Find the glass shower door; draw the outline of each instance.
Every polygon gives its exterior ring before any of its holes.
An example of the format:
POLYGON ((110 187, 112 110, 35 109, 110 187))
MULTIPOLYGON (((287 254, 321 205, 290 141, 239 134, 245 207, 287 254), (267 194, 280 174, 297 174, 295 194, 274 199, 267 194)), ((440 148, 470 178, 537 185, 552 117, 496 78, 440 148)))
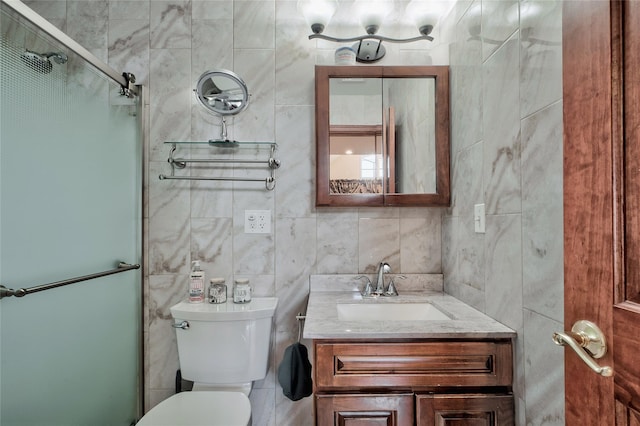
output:
MULTIPOLYGON (((117 86, 76 55, 57 45, 3 8, 1 25, 0 88, 0 284, 12 289, 24 288, 114 269, 118 262, 141 263, 141 193, 142 157, 136 101, 117 96, 117 86), (26 52, 39 54, 55 52, 69 57, 59 63, 51 55, 48 65, 26 52)), ((6 297, 0 301, 0 425, 130 425, 138 416, 141 382, 141 270, 132 270, 21 297, 6 297)))

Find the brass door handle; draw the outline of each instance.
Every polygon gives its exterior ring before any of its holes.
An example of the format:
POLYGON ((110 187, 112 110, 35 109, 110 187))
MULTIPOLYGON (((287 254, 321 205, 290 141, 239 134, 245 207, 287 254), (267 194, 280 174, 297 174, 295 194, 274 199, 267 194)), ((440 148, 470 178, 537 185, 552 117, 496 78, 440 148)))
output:
POLYGON ((600 329, 592 322, 585 320, 579 320, 573 326, 571 332, 566 333, 562 332, 555 332, 552 337, 555 344, 562 346, 568 346, 573 349, 582 360, 595 372, 605 377, 609 377, 613 375, 613 368, 608 366, 600 366, 593 360, 603 357, 606 353, 606 343, 604 335, 600 329))

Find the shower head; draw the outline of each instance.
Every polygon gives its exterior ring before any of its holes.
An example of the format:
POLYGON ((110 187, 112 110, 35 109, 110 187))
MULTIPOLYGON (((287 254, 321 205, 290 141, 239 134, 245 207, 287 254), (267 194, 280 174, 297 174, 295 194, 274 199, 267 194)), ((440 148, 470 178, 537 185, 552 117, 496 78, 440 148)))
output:
POLYGON ((21 58, 28 66, 36 71, 44 73, 51 73, 53 66, 50 60, 51 57, 58 64, 65 64, 68 60, 67 55, 61 52, 55 52, 39 53, 27 50, 21 55, 21 58))
POLYGON ((59 64, 65 64, 68 60, 68 59, 67 55, 61 52, 49 52, 42 55, 46 56, 48 58, 53 58, 56 63, 59 64))

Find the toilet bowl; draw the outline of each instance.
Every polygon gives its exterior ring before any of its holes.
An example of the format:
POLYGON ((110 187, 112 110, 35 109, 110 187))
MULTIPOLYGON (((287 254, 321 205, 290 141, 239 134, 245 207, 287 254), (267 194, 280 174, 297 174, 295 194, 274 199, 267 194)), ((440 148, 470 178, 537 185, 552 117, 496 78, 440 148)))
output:
POLYGON ((235 304, 230 300, 224 304, 192 303, 182 302, 170 308, 174 321, 173 326, 176 330, 179 359, 182 378, 194 382, 193 391, 177 393, 154 407, 138 422, 136 426, 247 426, 251 424, 251 408, 248 396, 253 381, 264 379, 267 372, 273 319, 278 299, 273 297, 252 298, 251 303, 235 304))
POLYGON ((152 408, 135 426, 247 426, 251 426, 251 406, 248 398, 244 393, 238 392, 209 391, 179 392, 152 408))

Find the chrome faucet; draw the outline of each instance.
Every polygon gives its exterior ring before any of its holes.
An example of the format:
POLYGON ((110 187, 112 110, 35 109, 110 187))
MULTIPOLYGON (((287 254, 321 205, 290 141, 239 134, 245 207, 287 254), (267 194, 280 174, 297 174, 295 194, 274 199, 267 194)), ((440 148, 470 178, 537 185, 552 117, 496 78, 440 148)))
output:
MULTIPOLYGON (((366 283, 361 291, 361 295, 364 297, 391 296, 399 296, 392 277, 388 285, 385 289, 384 274, 392 272, 389 264, 385 262, 381 262, 378 267, 377 278, 375 289, 373 288, 373 284, 368 276, 362 275, 356 276, 356 279, 366 279, 366 283)), ((399 275, 395 278, 403 279, 407 277, 399 275)))
POLYGON ((375 294, 381 295, 385 293, 384 282, 384 273, 391 273, 391 269, 389 264, 385 262, 381 262, 378 267, 376 287, 375 290, 375 294))

